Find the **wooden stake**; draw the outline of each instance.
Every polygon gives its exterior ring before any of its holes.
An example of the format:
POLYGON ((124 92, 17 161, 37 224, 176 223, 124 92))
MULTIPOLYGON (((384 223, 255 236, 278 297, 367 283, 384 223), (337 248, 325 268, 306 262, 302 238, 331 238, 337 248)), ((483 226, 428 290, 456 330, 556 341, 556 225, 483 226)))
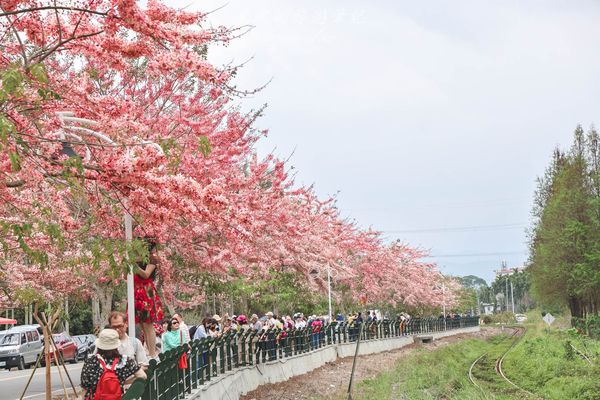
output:
POLYGON ((44 337, 44 345, 45 367, 45 376, 46 382, 45 388, 46 400, 51 400, 52 395, 51 374, 50 367, 49 344, 49 338, 50 333, 47 325, 45 316, 43 312, 42 313, 43 320, 39 317, 38 312, 38 305, 36 302, 33 316, 42 328, 44 337))

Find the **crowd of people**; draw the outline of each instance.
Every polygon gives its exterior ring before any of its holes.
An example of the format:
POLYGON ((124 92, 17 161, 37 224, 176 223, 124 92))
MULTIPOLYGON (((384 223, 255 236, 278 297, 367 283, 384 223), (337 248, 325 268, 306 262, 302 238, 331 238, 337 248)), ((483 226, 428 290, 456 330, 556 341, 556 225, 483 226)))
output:
MULTIPOLYGON (((331 322, 344 323, 351 327, 351 340, 356 339, 361 324, 378 320, 382 317, 375 311, 369 311, 366 317, 360 312, 347 315, 337 314, 333 321, 329 321, 329 316, 305 315, 301 312, 290 315, 276 315, 270 311, 260 317, 253 313, 249 318, 245 315, 208 315, 196 324, 188 326, 178 312, 171 317, 165 317, 161 301, 155 286, 155 281, 159 265, 155 240, 148 238, 147 242, 149 253, 147 260, 138 260, 134 280, 135 327, 140 327, 139 337, 129 337, 127 333, 128 323, 125 313, 115 311, 110 314, 106 326, 99 334, 96 343, 96 353, 85 360, 81 375, 81 385, 85 390, 85 400, 101 398, 104 393, 117 395, 123 392, 124 385, 136 378, 145 378, 145 371, 150 359, 159 360, 158 354, 184 345, 192 340, 210 337, 218 338, 232 331, 238 332, 251 330, 256 332, 259 344, 258 348, 264 351, 264 346, 259 346, 271 329, 276 328, 286 331, 292 329, 309 329, 312 348, 317 347, 324 327, 331 322)), ((397 316, 399 322, 404 323, 410 319, 409 314, 403 313, 397 316)))
MULTIPOLYGON (((85 390, 85 400, 93 400, 98 391, 115 389, 107 389, 104 376, 107 371, 118 383, 120 392, 129 383, 135 379, 146 379, 145 371, 151 358, 158 360, 158 352, 165 352, 195 340, 209 337, 218 338, 232 331, 256 331, 259 342, 263 340, 269 330, 275 328, 285 330, 310 328, 311 341, 319 341, 319 335, 314 335, 322 332, 324 326, 330 322, 328 316, 306 315, 300 313, 279 316, 270 311, 260 317, 256 314, 252 314, 249 319, 246 315, 208 315, 197 325, 187 325, 181 314, 177 313, 171 317, 162 319, 159 324, 154 324, 151 331, 141 328, 140 338, 128 336, 127 315, 118 311, 114 311, 109 314, 107 324, 99 334, 96 343, 96 353, 86 358, 81 374, 81 385, 85 390)), ((338 313, 333 322, 340 323, 345 322, 351 326, 359 326, 364 322, 376 321, 378 317, 375 311, 369 312, 366 320, 361 312, 350 314, 346 317, 338 313)), ((315 348, 318 343, 311 343, 315 348)))

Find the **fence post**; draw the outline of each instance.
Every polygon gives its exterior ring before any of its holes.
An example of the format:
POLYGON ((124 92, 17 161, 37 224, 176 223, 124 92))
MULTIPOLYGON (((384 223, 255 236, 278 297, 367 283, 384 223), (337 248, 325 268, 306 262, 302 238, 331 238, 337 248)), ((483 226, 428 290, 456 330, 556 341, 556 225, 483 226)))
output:
POLYGON ((257 353, 255 357, 256 348, 253 349, 253 347, 257 347, 256 346, 252 346, 256 343, 254 340, 258 333, 257 331, 251 331, 253 332, 249 335, 248 342, 248 365, 253 365, 256 361, 255 362, 254 358, 259 358, 257 353))
POLYGON ((156 359, 150 359, 149 364, 147 371, 147 375, 148 377, 146 385, 145 390, 142 397, 143 400, 158 399, 158 386, 159 384, 157 370, 158 364, 156 359))
POLYGON ((191 348, 188 366, 189 366, 190 386, 191 388, 196 389, 198 386, 198 371, 199 363, 198 348, 200 340, 193 340, 189 343, 191 348))
POLYGON ((232 353, 233 365, 236 369, 240 366, 239 355, 240 357, 239 350, 239 346, 241 338, 243 334, 243 329, 240 328, 240 331, 235 331, 232 340, 233 341, 232 348, 232 353))
POLYGON ((285 329, 281 328, 276 331, 276 338, 275 342, 276 346, 276 352, 277 354, 279 359, 283 358, 283 351, 285 343, 285 329))
POLYGON ((215 339, 212 343, 211 348, 212 376, 215 377, 218 375, 218 358, 217 360, 218 352, 218 347, 220 340, 221 339, 215 339))

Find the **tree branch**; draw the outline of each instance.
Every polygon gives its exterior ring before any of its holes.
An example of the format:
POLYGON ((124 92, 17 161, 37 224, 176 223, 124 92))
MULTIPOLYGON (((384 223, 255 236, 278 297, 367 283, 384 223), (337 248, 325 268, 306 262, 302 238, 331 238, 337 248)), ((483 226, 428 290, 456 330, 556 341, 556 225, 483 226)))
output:
MULTIPOLYGON (((105 17, 109 17, 109 16, 108 12, 104 12, 87 9, 74 7, 58 6, 44 6, 40 7, 36 7, 25 9, 10 11, 4 11, 0 13, 0 17, 12 15, 16 15, 24 13, 39 11, 50 10, 59 10, 74 11, 92 14, 101 16, 105 17)), ((120 19, 117 15, 111 15, 110 17, 120 19)))
POLYGON ((74 40, 76 40, 95 36, 104 32, 104 30, 78 36, 73 36, 69 38, 59 42, 45 54, 42 52, 40 52, 34 56, 32 58, 36 57, 43 54, 39 60, 40 63, 48 57, 60 47, 74 40))

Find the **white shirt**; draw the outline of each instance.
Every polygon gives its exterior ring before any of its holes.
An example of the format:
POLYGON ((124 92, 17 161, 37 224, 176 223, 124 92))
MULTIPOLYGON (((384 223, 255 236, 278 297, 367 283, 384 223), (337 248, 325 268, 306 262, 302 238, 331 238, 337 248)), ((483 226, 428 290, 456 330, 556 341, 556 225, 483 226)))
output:
POLYGON ((296 322, 295 327, 299 329, 304 328, 306 327, 307 323, 307 322, 303 320, 299 320, 301 321, 296 322))
POLYGON ((199 325, 194 335, 194 340, 199 339, 205 338, 208 336, 204 325, 199 325))
POLYGON ((180 330, 183 334, 183 342, 186 343, 190 342, 189 327, 182 321, 181 323, 180 321, 179 328, 180 330))
POLYGON ((121 344, 120 344, 118 349, 121 355, 125 355, 133 359, 140 365, 148 365, 149 363, 145 350, 140 340, 136 338, 130 338, 126 333, 124 338, 120 340, 121 344))

